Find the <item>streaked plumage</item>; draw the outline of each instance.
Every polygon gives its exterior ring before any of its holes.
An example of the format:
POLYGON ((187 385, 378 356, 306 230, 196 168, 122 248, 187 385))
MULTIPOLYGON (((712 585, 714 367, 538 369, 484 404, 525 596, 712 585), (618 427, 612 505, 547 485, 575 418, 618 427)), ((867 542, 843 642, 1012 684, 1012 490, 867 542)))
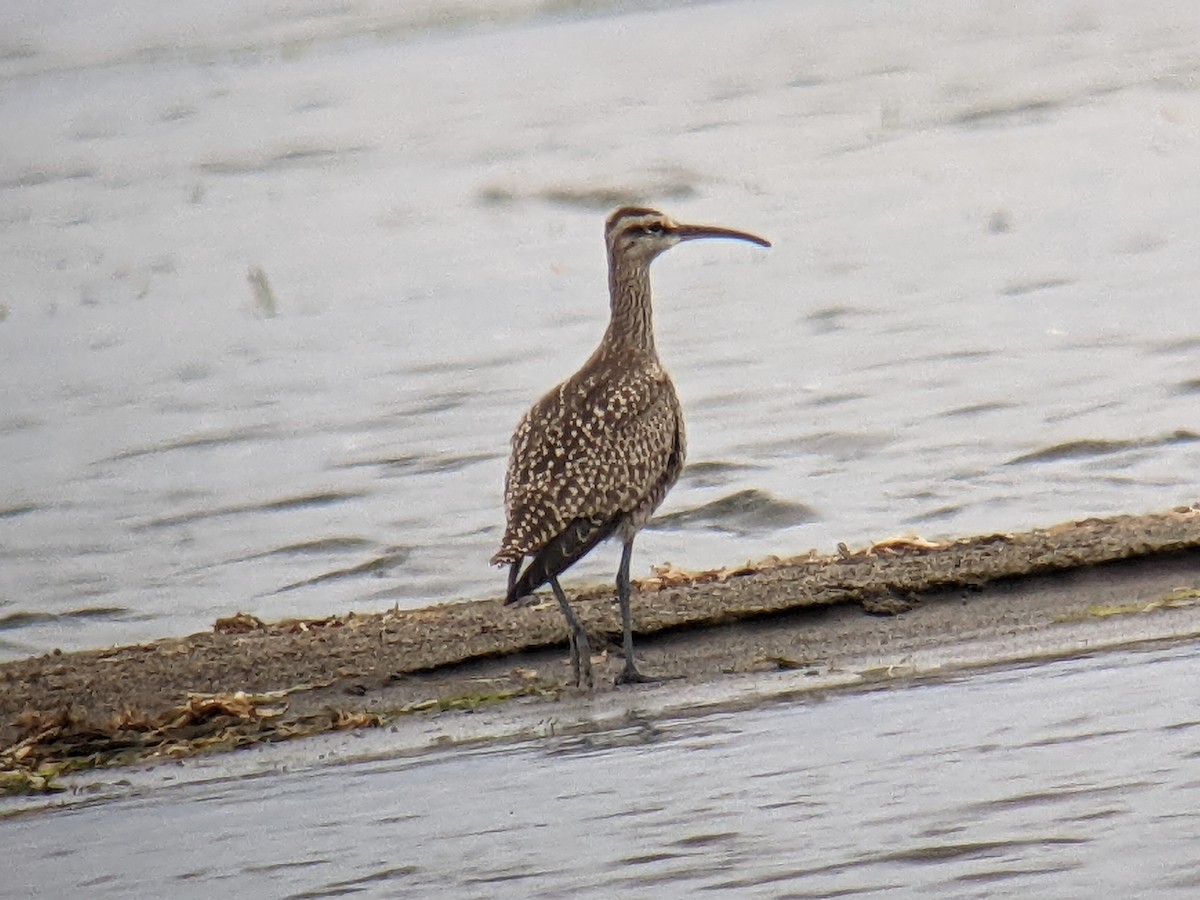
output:
POLYGON ((608 217, 606 231, 610 273, 611 321, 599 346, 580 370, 542 397, 521 420, 512 439, 512 453, 505 486, 506 530, 492 563, 511 566, 506 602, 513 602, 549 582, 571 629, 572 663, 577 683, 592 683, 587 636, 558 585, 557 576, 610 535, 619 534, 624 544, 617 582, 624 627, 625 666, 619 681, 641 680, 633 661, 628 569, 633 540, 680 476, 686 452, 683 416, 675 389, 655 351, 648 267, 654 258, 680 241, 702 238, 733 238, 770 246, 763 238, 727 229, 677 224, 656 210, 625 206, 608 217), (520 566, 526 556, 533 557, 522 573, 520 566))

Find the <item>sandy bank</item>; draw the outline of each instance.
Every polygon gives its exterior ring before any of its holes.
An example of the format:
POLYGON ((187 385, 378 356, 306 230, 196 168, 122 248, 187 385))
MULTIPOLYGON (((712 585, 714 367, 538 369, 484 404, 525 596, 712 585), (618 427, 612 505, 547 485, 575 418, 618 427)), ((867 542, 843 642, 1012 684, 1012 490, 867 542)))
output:
MULTIPOLYGON (((983 535, 936 543, 902 537, 831 555, 811 554, 700 573, 667 570, 641 583, 634 605, 643 671, 672 680, 637 691, 670 690, 681 682, 713 682, 736 674, 848 668, 868 678, 874 660, 888 676, 905 660, 937 647, 952 660, 955 647, 986 641, 996 659, 1035 658, 1046 652, 1200 633, 1200 505, 1155 514, 1084 520, 1019 534, 983 535)), ((521 698, 548 704, 569 702, 577 693, 566 689, 565 628, 552 601, 513 609, 487 599, 421 609, 268 624, 246 615, 218 621, 212 632, 107 650, 47 655, 0 665, 0 771, 52 774, 62 768, 176 755, 386 722, 399 715, 475 707, 521 698)), ((596 638, 618 639, 619 620, 611 588, 596 586, 573 595, 582 616, 596 638)), ((604 651, 595 661, 601 692, 607 692, 621 659, 604 651)))

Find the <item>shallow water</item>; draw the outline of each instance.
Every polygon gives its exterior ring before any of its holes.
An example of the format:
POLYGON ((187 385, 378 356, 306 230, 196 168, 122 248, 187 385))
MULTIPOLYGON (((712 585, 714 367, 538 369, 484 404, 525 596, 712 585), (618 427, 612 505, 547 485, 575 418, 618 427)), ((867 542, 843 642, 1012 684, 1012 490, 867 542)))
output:
MULTIPOLYGON (((379 608, 497 592, 502 577, 486 564, 498 541, 507 436, 527 404, 586 357, 605 326, 602 218, 617 197, 637 195, 684 218, 759 231, 776 242, 772 250, 714 242, 679 248, 655 265, 659 345, 688 410, 692 467, 663 508, 663 526, 640 537, 636 571, 663 560, 694 568, 919 530, 926 535, 1019 529, 1087 515, 1152 510, 1194 500, 1200 457, 1196 212, 1200 205, 1200 7, 1096 2, 1069 6, 762 2, 663 5, 658 12, 619 15, 600 0, 551 15, 536 3, 406 4, 401 12, 353 6, 206 4, 203 14, 145 4, 15 2, 0 11, 0 519, 0 658, 186 633, 241 609, 269 618, 379 608), (246 271, 265 271, 276 300, 255 302, 246 271)), ((610 578, 615 552, 581 566, 580 578, 610 578)))
POLYGON ((231 888, 244 897, 413 896, 500 897, 727 895, 785 897, 1192 897, 1200 884, 1200 867, 1189 849, 1200 835, 1200 714, 1195 690, 1164 690, 1164 685, 1195 685, 1193 645, 993 672, 950 682, 868 693, 840 693, 743 712, 674 719, 631 716, 626 727, 599 733, 425 754, 154 790, 119 800, 0 821, 0 838, 8 848, 7 895, 125 897, 153 890, 179 897, 206 897, 231 888))

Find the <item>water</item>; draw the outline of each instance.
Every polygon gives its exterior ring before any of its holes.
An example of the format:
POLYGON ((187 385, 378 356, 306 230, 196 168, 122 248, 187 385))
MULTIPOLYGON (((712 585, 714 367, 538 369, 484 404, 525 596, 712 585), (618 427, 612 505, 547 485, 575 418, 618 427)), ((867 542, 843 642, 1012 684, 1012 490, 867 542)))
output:
MULTIPOLYGON (((662 509, 666 522, 640 539, 635 571, 663 560, 697 568, 918 530, 928 536, 1026 528, 1096 514, 1158 509, 1196 500, 1200 260, 1192 241, 1200 199, 1200 10, 1187 5, 901 4, 857 2, 662 4, 656 11, 619 15, 619 3, 404 4, 400 12, 371 6, 205 4, 203 14, 149 4, 13 2, 0 15, 0 658, 186 633, 241 609, 269 618, 374 609, 498 592, 501 577, 486 564, 498 541, 506 439, 528 403, 585 359, 605 326, 602 221, 614 190, 636 193, 685 219, 755 230, 776 242, 772 251, 712 242, 673 250, 654 269, 660 346, 688 412, 693 467, 662 509), (278 300, 273 318, 247 285, 247 269, 261 266, 278 300)), ((611 551, 579 568, 582 579, 612 577, 611 551)))
POLYGON ((897 897, 1192 897, 1200 881, 1195 855, 1182 851, 1200 838, 1200 723, 1194 686, 1194 647, 1186 646, 994 672, 951 682, 869 693, 841 693, 744 712, 660 720, 631 714, 628 726, 605 732, 280 772, 268 776, 135 791, 125 799, 0 821, 0 840, 12 849, 5 881, 6 896, 128 897, 152 890, 178 897, 205 897, 231 889, 245 897, 412 896, 500 897, 630 896, 897 897))

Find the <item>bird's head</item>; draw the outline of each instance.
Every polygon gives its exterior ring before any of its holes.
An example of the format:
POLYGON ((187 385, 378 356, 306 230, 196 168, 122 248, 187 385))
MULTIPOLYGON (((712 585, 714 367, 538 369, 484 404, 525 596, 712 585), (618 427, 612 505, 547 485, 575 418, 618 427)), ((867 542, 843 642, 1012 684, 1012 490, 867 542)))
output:
POLYGON ((765 247, 772 246, 769 241, 752 234, 722 227, 678 223, 663 213, 653 209, 637 207, 621 207, 608 216, 606 227, 606 238, 610 254, 613 258, 634 261, 647 264, 663 252, 684 241, 708 238, 720 238, 746 241, 765 247))

